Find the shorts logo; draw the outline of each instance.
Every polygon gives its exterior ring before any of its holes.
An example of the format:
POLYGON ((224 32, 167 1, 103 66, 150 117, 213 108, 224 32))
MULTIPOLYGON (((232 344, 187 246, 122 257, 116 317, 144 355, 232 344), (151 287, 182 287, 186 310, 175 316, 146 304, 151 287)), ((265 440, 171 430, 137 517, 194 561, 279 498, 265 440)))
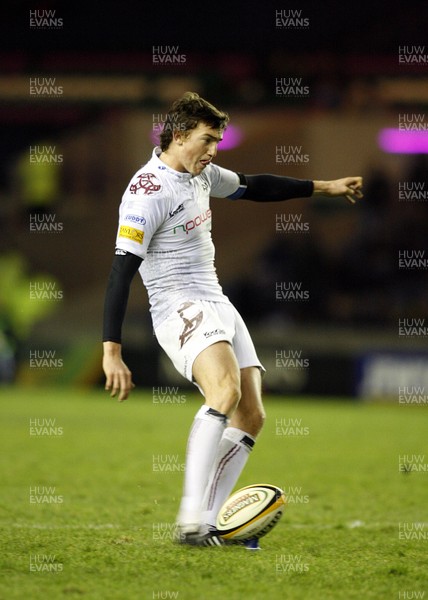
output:
POLYGON ((130 221, 137 224, 145 225, 146 223, 146 219, 143 217, 136 215, 131 214, 127 214, 124 219, 126 221, 130 221))
POLYGON ((225 330, 216 328, 215 330, 208 332, 204 332, 204 334, 203 334, 205 338, 208 338, 215 335, 223 335, 226 333, 225 330))
POLYGON ((186 342, 190 339, 196 330, 202 322, 203 316, 203 311, 198 312, 195 316, 187 318, 184 314, 184 312, 195 304, 192 302, 185 302, 177 311, 184 323, 184 327, 179 337, 180 345, 180 350, 186 342))
POLYGON ((150 195, 160 190, 161 189, 161 185, 155 175, 151 173, 143 173, 137 177, 136 183, 131 183, 130 188, 130 193, 134 194, 138 194, 141 189, 143 194, 150 195))
POLYGON ((139 244, 143 244, 144 233, 142 230, 136 229, 128 226, 122 225, 119 230, 119 237, 125 238, 135 242, 139 244))

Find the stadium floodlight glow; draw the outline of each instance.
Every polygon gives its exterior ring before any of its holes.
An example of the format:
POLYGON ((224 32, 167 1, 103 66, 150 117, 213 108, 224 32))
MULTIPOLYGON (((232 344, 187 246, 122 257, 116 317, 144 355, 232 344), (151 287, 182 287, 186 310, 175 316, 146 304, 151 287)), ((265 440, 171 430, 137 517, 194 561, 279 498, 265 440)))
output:
POLYGON ((223 135, 223 139, 218 145, 218 150, 220 151, 225 150, 229 150, 239 146, 242 140, 243 136, 241 129, 239 127, 232 125, 228 125, 223 135))
MULTIPOLYGON (((239 127, 229 124, 223 135, 223 139, 218 145, 218 151, 228 150, 232 149, 240 145, 243 137, 242 131, 239 127)), ((152 129, 150 136, 151 140, 154 145, 159 145, 160 141, 160 129, 152 129)))
POLYGON ((387 153, 408 154, 428 154, 428 131, 407 131, 391 128, 385 128, 380 131, 378 137, 378 144, 381 149, 387 153))

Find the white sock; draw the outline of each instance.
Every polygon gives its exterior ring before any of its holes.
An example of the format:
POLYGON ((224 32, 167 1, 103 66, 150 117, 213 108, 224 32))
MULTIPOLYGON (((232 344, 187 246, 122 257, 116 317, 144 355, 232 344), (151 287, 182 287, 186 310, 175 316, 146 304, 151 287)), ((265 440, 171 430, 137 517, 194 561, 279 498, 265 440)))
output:
POLYGON ((217 453, 218 447, 227 423, 227 416, 207 406, 203 405, 195 416, 188 440, 186 455, 186 461, 183 496, 181 502, 177 520, 179 525, 191 530, 197 530, 201 521, 201 515, 202 503, 210 473, 217 453))
POLYGON ((230 494, 244 467, 255 442, 255 438, 249 434, 239 429, 232 427, 227 427, 220 442, 217 454, 210 476, 203 502, 202 524, 215 525, 218 512, 225 501, 230 494))

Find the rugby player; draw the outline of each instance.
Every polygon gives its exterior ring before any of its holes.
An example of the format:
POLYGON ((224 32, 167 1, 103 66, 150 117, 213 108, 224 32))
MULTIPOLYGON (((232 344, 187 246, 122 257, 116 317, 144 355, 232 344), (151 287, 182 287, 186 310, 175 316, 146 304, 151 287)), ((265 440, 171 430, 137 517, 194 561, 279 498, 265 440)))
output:
POLYGON ((264 369, 259 360, 246 325, 219 285, 214 265, 214 248, 211 236, 210 197, 251 200, 260 202, 279 201, 321 194, 334 197, 345 196, 352 202, 362 197, 362 178, 357 176, 328 181, 303 180, 267 174, 249 175, 230 171, 212 163, 230 117, 195 93, 187 92, 171 106, 163 128, 160 147, 154 148, 151 159, 134 175, 124 193, 120 207, 116 248, 105 299, 103 339, 103 367, 106 377, 106 389, 120 401, 125 400, 134 386, 131 373, 121 357, 121 333, 131 281, 138 270, 148 292, 151 314, 156 338, 179 372, 201 390, 205 401, 195 415, 188 439, 183 493, 177 519, 180 542, 196 545, 219 545, 223 542, 215 532, 216 514, 232 490, 252 450, 265 418, 261 394, 261 380, 264 369))

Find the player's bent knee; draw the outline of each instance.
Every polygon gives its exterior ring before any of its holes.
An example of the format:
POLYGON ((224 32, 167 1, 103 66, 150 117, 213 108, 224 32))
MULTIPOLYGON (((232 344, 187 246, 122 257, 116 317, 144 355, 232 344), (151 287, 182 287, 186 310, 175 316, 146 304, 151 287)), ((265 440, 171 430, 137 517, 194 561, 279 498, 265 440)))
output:
POLYGON ((212 392, 212 398, 214 403, 219 407, 216 409, 230 417, 234 412, 239 404, 241 396, 241 390, 239 380, 235 380, 231 378, 226 381, 224 381, 215 388, 212 392))
POLYGON ((264 411, 256 411, 255 413, 251 415, 251 428, 255 433, 259 433, 262 429, 263 428, 266 416, 264 411))
POLYGON ((239 405, 237 410, 233 416, 231 421, 231 425, 240 429, 253 436, 257 436, 263 427, 265 419, 265 415, 263 407, 256 406, 251 408, 247 407, 246 409, 240 405, 239 405))
POLYGON ((241 387, 239 378, 232 378, 228 385, 228 392, 227 392, 231 402, 235 408, 237 406, 241 398, 241 387))

